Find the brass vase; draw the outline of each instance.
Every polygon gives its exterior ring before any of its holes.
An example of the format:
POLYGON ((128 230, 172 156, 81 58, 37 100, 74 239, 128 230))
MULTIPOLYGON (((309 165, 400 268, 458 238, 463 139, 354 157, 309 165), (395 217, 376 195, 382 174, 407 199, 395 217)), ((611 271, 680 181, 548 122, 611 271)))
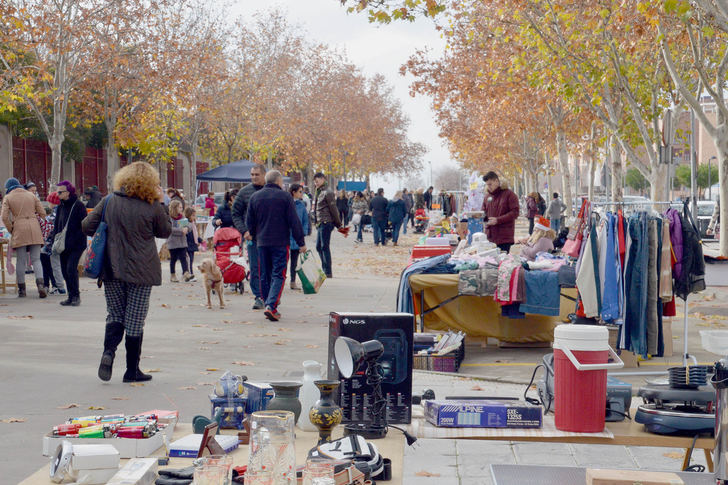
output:
POLYGON ((340 383, 338 380, 318 380, 313 382, 320 391, 320 398, 309 411, 309 415, 310 421, 319 429, 319 444, 330 441, 333 428, 342 422, 342 409, 334 402, 333 394, 337 390, 340 383))

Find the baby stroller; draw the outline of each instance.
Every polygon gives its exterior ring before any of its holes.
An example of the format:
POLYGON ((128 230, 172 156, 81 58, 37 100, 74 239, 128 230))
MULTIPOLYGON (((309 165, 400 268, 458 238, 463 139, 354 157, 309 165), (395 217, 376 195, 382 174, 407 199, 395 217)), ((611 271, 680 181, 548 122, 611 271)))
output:
POLYGON ((393 239, 393 225, 391 221, 387 221, 387 223, 384 229, 384 240, 385 242, 393 239))
POLYGON ((244 281, 247 275, 245 258, 242 251, 242 237, 239 231, 234 228, 221 228, 214 232, 213 243, 216 264, 220 269, 223 275, 223 283, 234 285, 234 291, 239 292, 241 295, 244 291, 244 281))
POLYGON ((417 216, 415 217, 414 228, 414 233, 421 234, 425 233, 426 228, 429 220, 427 216, 417 216))

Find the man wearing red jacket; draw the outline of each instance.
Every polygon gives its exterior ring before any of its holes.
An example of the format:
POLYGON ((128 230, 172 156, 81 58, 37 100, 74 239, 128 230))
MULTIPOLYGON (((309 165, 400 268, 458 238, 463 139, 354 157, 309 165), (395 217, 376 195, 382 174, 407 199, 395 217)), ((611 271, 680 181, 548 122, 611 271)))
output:
POLYGON ((483 177, 487 190, 482 209, 485 214, 485 229, 488 240, 496 245, 507 254, 514 242, 515 222, 519 214, 519 203, 517 195, 509 189, 502 187, 498 176, 495 172, 490 171, 483 177))

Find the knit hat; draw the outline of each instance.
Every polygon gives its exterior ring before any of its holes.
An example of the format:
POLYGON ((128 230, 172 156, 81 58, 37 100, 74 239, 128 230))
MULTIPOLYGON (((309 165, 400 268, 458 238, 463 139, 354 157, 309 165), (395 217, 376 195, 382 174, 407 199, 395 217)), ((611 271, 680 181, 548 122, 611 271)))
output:
POLYGON ((13 190, 19 187, 22 187, 18 180, 12 177, 7 180, 5 184, 6 194, 10 193, 13 190))
POLYGON ((29 188, 34 187, 37 185, 34 182, 30 181, 29 181, 25 184, 24 188, 27 189, 31 189, 29 188))
POLYGON ((52 192, 47 196, 46 200, 50 203, 56 205, 60 205, 60 199, 57 193, 58 192, 52 192))
POLYGON ((540 229, 546 231, 550 230, 550 220, 546 218, 539 216, 536 221, 535 226, 534 224, 534 229, 540 229))

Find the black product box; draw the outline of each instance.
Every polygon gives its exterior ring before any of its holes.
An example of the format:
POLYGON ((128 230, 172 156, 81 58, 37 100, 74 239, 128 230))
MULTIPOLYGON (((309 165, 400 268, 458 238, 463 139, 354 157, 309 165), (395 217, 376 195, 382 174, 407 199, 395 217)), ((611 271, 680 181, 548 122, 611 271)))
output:
POLYGON ((329 318, 328 375, 329 379, 340 380, 339 404, 343 410, 343 423, 367 423, 371 421, 370 410, 372 403, 372 387, 366 384, 364 373, 366 369, 366 362, 361 366, 350 379, 343 379, 335 362, 334 345, 337 338, 343 336, 362 342, 377 339, 384 345, 384 352, 379 360, 383 368, 382 392, 387 401, 386 417, 389 424, 409 424, 411 420, 413 353, 413 331, 415 323, 414 315, 406 313, 343 313, 331 312, 329 318))
POLYGON ((447 401, 427 400, 424 404, 425 417, 428 422, 439 427, 478 427, 501 428, 538 428, 542 427, 543 408, 520 401, 474 400, 451 400, 447 401))

